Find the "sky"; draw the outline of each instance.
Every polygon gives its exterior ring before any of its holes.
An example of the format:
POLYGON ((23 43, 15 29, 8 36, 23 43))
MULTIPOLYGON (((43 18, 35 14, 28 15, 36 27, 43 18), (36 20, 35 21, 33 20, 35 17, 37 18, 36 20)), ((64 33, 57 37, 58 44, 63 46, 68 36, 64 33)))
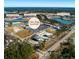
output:
POLYGON ((75 7, 75 0, 4 0, 4 7, 75 7))

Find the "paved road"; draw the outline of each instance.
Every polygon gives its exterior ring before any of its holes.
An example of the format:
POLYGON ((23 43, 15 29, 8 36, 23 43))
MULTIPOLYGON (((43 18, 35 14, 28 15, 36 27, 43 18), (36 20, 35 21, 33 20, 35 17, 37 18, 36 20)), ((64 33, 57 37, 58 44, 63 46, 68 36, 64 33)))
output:
POLYGON ((74 29, 72 30, 64 37, 60 40, 56 42, 53 46, 48 49, 49 50, 37 52, 39 55, 40 56, 39 59, 47 59, 47 58, 49 55, 48 51, 52 51, 56 49, 60 46, 60 43, 64 41, 66 39, 70 37, 75 31, 74 29))

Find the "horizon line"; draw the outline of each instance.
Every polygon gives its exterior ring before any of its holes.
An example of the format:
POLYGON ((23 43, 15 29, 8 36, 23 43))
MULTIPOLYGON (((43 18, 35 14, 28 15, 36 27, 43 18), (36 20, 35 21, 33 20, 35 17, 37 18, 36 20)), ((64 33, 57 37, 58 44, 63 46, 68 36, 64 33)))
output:
MULTIPOLYGON (((55 8, 75 8, 75 7, 67 7, 65 6, 65 7, 61 7, 61 6, 55 8)), ((8 6, 4 6, 4 8, 8 6)), ((28 7, 31 7, 31 6, 28 6, 28 7)), ((48 8, 51 8, 51 7, 48 7, 48 8)), ((15 8, 16 6, 14 6, 15 8)), ((18 7, 20 7, 19 5, 18 7)), ((35 8, 36 6, 34 6, 35 8)), ((45 6, 45 7, 47 7, 45 6)), ((26 8, 28 8, 26 7, 26 8)), ((13 6, 12 6, 13 7, 13 6)), ((33 7, 33 6, 32 6, 33 7)), ((40 6, 41 7, 41 6, 40 6)), ((39 7, 38 7, 39 8, 39 7)), ((52 7, 53 8, 53 7, 52 7)))

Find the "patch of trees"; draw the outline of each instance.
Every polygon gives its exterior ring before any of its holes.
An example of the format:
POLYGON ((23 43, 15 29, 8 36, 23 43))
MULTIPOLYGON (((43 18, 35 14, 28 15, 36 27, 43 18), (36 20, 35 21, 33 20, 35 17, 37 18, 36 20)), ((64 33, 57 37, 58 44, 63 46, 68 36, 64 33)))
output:
POLYGON ((28 44, 25 42, 20 43, 16 42, 18 43, 14 43, 8 46, 8 48, 5 48, 4 51, 4 59, 29 59, 29 58, 34 52, 33 47, 29 44, 28 44))
POLYGON ((56 51, 51 52, 50 57, 50 59, 75 59, 75 46, 69 42, 65 42, 61 45, 60 49, 56 52, 56 51))

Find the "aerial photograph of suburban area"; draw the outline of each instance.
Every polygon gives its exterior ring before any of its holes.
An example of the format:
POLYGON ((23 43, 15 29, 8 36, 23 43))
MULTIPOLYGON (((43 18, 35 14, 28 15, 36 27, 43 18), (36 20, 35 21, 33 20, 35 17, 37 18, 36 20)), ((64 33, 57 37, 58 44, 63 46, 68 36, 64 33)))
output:
POLYGON ((4 12, 4 59, 75 59, 75 13, 74 0, 55 0, 57 1, 53 0, 43 0, 37 1, 39 0, 34 0, 35 1, 31 2, 32 0, 26 0, 28 1, 24 0, 3 0, 5 1, 4 12), (35 20, 32 18, 35 18, 39 20, 40 22, 40 24, 38 28, 34 29, 29 26, 29 23, 30 19, 35 20))

